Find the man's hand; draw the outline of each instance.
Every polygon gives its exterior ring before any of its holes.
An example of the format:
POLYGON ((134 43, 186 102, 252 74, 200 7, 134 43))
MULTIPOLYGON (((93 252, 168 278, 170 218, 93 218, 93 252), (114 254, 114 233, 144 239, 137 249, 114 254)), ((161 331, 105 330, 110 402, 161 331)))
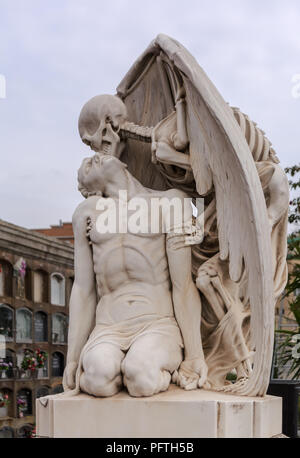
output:
POLYGON ((75 387, 75 378, 78 365, 78 363, 76 362, 69 362, 66 367, 64 371, 63 380, 63 386, 65 391, 74 389, 75 387))
POLYGON ((200 358, 195 358, 193 359, 187 359, 182 362, 179 368, 179 370, 174 372, 172 376, 172 381, 182 388, 186 390, 191 390, 202 387, 209 388, 209 384, 207 381, 207 375, 208 369, 204 359, 200 358))

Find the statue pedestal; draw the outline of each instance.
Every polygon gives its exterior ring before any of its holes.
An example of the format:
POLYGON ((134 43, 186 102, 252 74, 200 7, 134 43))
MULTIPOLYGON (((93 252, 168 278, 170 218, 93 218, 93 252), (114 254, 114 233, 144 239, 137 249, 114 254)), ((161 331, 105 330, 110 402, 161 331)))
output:
POLYGON ((267 395, 263 398, 256 398, 244 397, 204 390, 184 391, 175 386, 171 385, 168 391, 148 398, 132 398, 124 390, 111 398, 97 398, 83 394, 70 398, 57 395, 50 396, 45 407, 45 397, 36 400, 37 435, 41 437, 68 438, 217 438, 246 438, 250 437, 261 438, 269 438, 281 434, 282 412, 282 398, 267 395))

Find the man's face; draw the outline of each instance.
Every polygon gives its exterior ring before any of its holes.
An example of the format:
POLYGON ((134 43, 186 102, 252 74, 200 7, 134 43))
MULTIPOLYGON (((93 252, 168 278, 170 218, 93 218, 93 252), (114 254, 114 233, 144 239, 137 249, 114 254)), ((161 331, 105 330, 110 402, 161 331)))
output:
POLYGON ((84 159, 80 168, 78 172, 78 181, 90 192, 104 192, 105 186, 109 179, 113 177, 120 170, 123 165, 119 160, 112 156, 100 153, 96 153, 95 155, 89 158, 84 159))

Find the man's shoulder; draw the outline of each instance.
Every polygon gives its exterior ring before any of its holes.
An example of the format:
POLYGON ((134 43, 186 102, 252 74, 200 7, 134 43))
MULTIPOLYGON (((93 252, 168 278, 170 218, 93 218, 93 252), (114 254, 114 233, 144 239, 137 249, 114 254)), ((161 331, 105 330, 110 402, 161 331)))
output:
POLYGON ((184 199, 189 198, 188 194, 181 190, 174 188, 172 188, 164 192, 164 195, 169 198, 177 198, 184 199))
POLYGON ((94 210, 99 199, 99 196, 90 196, 79 204, 76 208, 73 214, 72 219, 72 223, 75 224, 82 220, 82 219, 86 218, 91 215, 91 211, 94 210))
POLYGON ((156 198, 166 198, 171 199, 175 197, 178 198, 182 199, 189 198, 188 194, 180 190, 175 188, 173 188, 166 190, 162 191, 156 190, 148 190, 144 192, 138 193, 135 197, 139 198, 143 198, 151 201, 151 199, 156 198))

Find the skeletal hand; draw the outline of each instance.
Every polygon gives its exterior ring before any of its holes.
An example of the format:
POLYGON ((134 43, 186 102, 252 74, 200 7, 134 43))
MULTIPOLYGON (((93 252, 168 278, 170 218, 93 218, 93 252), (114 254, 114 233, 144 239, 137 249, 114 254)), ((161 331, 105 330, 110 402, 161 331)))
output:
POLYGON ((202 387, 209 388, 209 384, 207 381, 207 375, 208 369, 206 364, 203 358, 196 358, 188 360, 184 360, 181 364, 178 371, 175 371, 172 376, 172 381, 182 388, 186 390, 191 390, 202 387))

